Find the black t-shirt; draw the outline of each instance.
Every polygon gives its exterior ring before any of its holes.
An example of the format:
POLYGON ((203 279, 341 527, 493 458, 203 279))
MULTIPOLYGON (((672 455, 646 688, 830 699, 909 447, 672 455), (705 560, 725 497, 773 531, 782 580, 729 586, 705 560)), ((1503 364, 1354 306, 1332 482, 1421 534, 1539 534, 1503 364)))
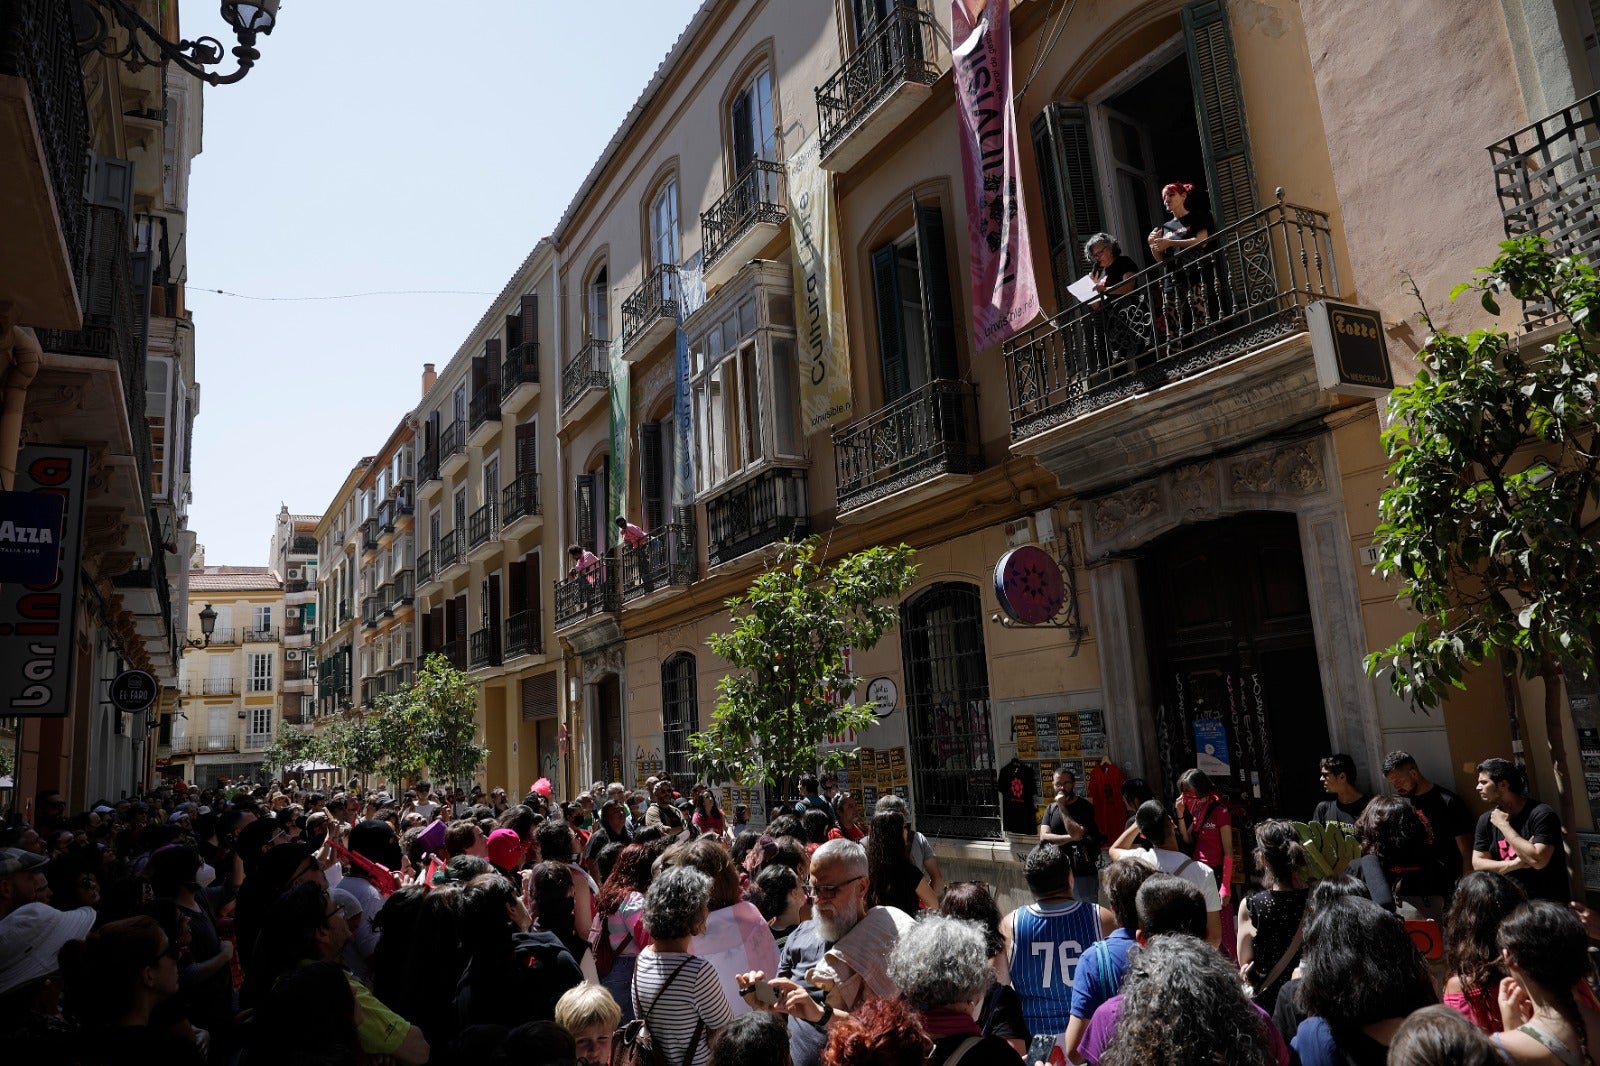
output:
MULTIPOLYGON (((1078 841, 1066 846, 1072 856, 1073 872, 1075 876, 1091 875, 1097 873, 1101 839, 1096 827, 1093 804, 1085 798, 1074 795, 1068 802, 1067 811, 1073 821, 1083 826, 1085 830, 1084 836, 1078 841)), ((1052 803, 1045 816, 1044 825, 1051 833, 1067 834, 1067 828, 1059 805, 1052 803)))
POLYGON ((590 860, 597 859, 601 851, 611 843, 619 843, 625 845, 631 842, 625 829, 620 835, 613 836, 608 829, 601 827, 593 832, 584 853, 584 860, 590 860))
POLYGON ((1131 276, 1138 272, 1138 267, 1132 259, 1125 255, 1118 255, 1106 269, 1102 271, 1097 263, 1092 273, 1096 279, 1103 279, 1107 290, 1113 289, 1131 276))
POLYGON ((979 1012, 979 1020, 984 1036, 991 1036, 1006 1040, 1017 1039, 1026 1044, 1032 1039, 1027 1025, 1020 996, 1014 987, 996 982, 990 989, 979 1012))
POLYGON ((1427 822, 1433 837, 1433 854, 1452 884, 1461 877, 1462 858, 1456 843, 1456 836, 1473 834, 1475 819, 1464 801, 1452 791, 1436 785, 1425 793, 1409 797, 1411 804, 1427 822))
POLYGON ((998 779, 998 786, 1002 799, 1002 824, 1005 831, 1032 835, 1036 832, 1038 821, 1037 817, 1036 780, 1034 772, 1027 764, 1015 760, 1002 769, 998 779))
POLYGON ((1330 799, 1317 804, 1312 821, 1323 822, 1341 822, 1354 825, 1371 800, 1371 796, 1363 794, 1349 805, 1336 799, 1330 799))
MULTIPOLYGON (((1520 812, 1510 818, 1511 829, 1534 844, 1554 844, 1554 853, 1544 869, 1524 868, 1512 871, 1507 875, 1521 885, 1530 900, 1540 899, 1563 903, 1571 900, 1567 876, 1562 826, 1558 815, 1549 805, 1529 800, 1520 812)), ((1486 812, 1478 820, 1474 841, 1474 850, 1497 860, 1508 860, 1516 857, 1516 853, 1505 840, 1499 829, 1493 825, 1490 813, 1486 812)))
MULTIPOLYGON (((1162 225, 1163 236, 1171 240, 1189 240, 1204 232, 1208 235, 1216 230, 1211 215, 1203 209, 1189 209, 1182 219, 1169 218, 1162 225)), ((1181 249, 1166 249, 1162 257, 1164 261, 1180 262, 1193 260, 1207 251, 1210 243, 1208 239, 1194 246, 1181 249)))

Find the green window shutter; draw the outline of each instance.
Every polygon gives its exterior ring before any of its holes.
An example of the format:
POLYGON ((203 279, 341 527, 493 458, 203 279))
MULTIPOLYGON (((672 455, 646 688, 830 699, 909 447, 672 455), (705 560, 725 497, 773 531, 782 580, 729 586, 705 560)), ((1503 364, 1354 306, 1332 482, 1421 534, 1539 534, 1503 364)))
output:
POLYGON ((1225 0, 1196 0, 1183 7, 1182 20, 1205 166, 1208 197, 1212 214, 1219 227, 1238 222, 1254 214, 1258 205, 1242 93, 1225 0))
POLYGON ((1062 310, 1072 304, 1066 287, 1090 269, 1082 254, 1082 246, 1089 236, 1104 229, 1095 158, 1087 108, 1084 104, 1053 103, 1037 116, 1031 126, 1040 181, 1057 307, 1062 310))
POLYGON ((960 374, 955 336, 953 303, 948 271, 948 260, 944 226, 940 204, 915 206, 916 234, 920 284, 926 335, 928 339, 929 380, 959 380, 960 374))
POLYGON ((594 512, 594 480, 591 474, 581 474, 576 476, 574 483, 574 490, 576 533, 576 542, 591 552, 596 552, 594 512))
POLYGON ((640 484, 645 529, 658 530, 666 521, 663 476, 662 447, 663 436, 661 422, 649 422, 639 426, 639 454, 640 484))
POLYGON ((902 303, 899 287, 895 245, 891 242, 872 252, 872 271, 882 372, 883 400, 886 404, 904 396, 908 386, 904 332, 901 319, 902 303))

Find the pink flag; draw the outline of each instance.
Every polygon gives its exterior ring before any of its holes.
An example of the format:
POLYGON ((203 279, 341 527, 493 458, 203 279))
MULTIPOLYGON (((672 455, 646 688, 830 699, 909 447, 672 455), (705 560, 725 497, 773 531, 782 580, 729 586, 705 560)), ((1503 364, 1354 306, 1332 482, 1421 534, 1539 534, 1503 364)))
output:
POLYGON ((952 43, 968 221, 974 330, 978 349, 999 344, 1027 325, 1040 312, 1025 216, 1012 95, 1009 0, 952 0, 952 43), (968 5, 979 11, 975 20, 968 5))

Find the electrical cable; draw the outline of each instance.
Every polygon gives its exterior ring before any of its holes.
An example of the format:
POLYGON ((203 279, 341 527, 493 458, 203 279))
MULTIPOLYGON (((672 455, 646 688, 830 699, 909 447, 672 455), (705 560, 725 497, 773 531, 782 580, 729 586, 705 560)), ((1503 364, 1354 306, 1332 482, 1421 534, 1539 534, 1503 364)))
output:
POLYGON ((264 296, 244 294, 222 289, 196 286, 191 283, 187 287, 187 291, 221 295, 248 300, 270 302, 293 302, 342 300, 381 296, 406 295, 454 295, 497 296, 497 293, 472 290, 380 290, 342 294, 305 296, 264 296))

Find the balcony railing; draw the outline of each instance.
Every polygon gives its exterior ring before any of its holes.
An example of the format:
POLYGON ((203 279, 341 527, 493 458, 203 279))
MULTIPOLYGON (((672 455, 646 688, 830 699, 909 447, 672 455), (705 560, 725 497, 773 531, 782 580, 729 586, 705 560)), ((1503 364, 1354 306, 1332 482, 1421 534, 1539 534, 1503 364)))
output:
POLYGON ((462 555, 462 539, 454 529, 443 535, 433 550, 433 563, 436 574, 442 575, 443 571, 460 562, 462 555))
POLYGON ((436 653, 443 655, 456 669, 466 670, 466 641, 458 637, 457 639, 445 642, 436 649, 436 653))
POLYGON ((394 488, 393 500, 395 519, 414 514, 414 484, 409 478, 397 483, 394 488))
POLYGON ((191 754, 225 752, 232 752, 240 750, 240 738, 231 734, 208 734, 173 737, 171 749, 174 754, 191 754))
POLYGON ((975 386, 965 382, 940 380, 929 383, 867 417, 835 431, 833 438, 838 509, 842 513, 943 474, 970 474, 982 468, 982 454, 977 422, 975 386))
POLYGON ((555 627, 561 628, 591 616, 615 612, 618 608, 617 590, 607 560, 601 559, 556 584, 555 589, 555 627))
POLYGON ((369 518, 361 523, 359 530, 359 538, 362 551, 375 550, 378 546, 378 523, 376 518, 369 518))
POLYGON ((286 618, 283 630, 284 637, 298 637, 306 634, 307 628, 302 617, 286 618))
POLYGON ((310 582, 304 579, 294 579, 285 582, 285 593, 302 593, 310 590, 310 582))
POLYGON ((260 643, 277 642, 280 638, 280 630, 276 627, 269 626, 264 628, 248 628, 243 631, 243 643, 260 643))
POLYGON ((804 468, 773 467, 708 499, 706 506, 708 534, 708 563, 714 566, 785 538, 798 538, 809 534, 811 528, 804 468))
POLYGON ((434 571, 434 557, 430 551, 423 551, 417 556, 416 571, 418 584, 424 584, 429 582, 433 579, 434 571))
POLYGON ((1098 307, 1078 303, 1005 343, 1012 439, 1030 436, 1166 382, 1187 378, 1305 328, 1305 309, 1311 302, 1340 295, 1327 214, 1283 202, 1281 189, 1276 203, 1212 234, 1200 254, 1186 253, 1182 260, 1140 272, 1129 279, 1132 291, 1103 300, 1098 307))
POLYGON ((70 263, 83 261, 86 224, 83 192, 91 131, 82 72, 77 54, 71 5, 54 0, 14 0, 0 5, 0 74, 18 77, 27 83, 28 93, 37 122, 70 263))
POLYGON ((697 562, 693 536, 693 525, 689 523, 671 523, 649 532, 637 549, 622 548, 622 599, 624 603, 649 594, 660 587, 686 585, 697 577, 697 562))
POLYGON ((418 475, 420 482, 424 483, 440 479, 440 457, 437 451, 424 449, 421 454, 418 463, 418 475))
POLYGON ((414 584, 412 570, 400 570, 395 572, 390 586, 391 592, 389 602, 391 610, 412 603, 414 599, 414 584))
POLYGON ((468 428, 458 420, 445 427, 440 433, 438 451, 438 462, 441 464, 465 449, 465 440, 468 428))
MULTIPOLYGON (((1488 147, 1507 236, 1537 235, 1546 239, 1557 253, 1600 260, 1600 139, 1600 93, 1596 93, 1539 120, 1488 147)), ((1541 302, 1527 305, 1525 310, 1530 321, 1548 319, 1554 309, 1541 302)))
POLYGON ((625 350, 659 318, 676 320, 679 303, 679 274, 676 265, 659 264, 650 271, 638 289, 622 302, 622 346, 625 350))
POLYGON ((303 660, 297 659, 295 660, 287 660, 284 665, 283 679, 287 682, 296 682, 308 680, 310 675, 303 660))
POLYGON ((491 501, 471 513, 468 520, 468 550, 474 550, 489 541, 498 531, 498 503, 491 501))
POLYGON ((503 361, 501 371, 501 400, 509 397, 519 385, 526 383, 535 384, 539 382, 538 345, 537 341, 529 341, 512 347, 503 361))
POLYGON ((352 608, 349 601, 342 601, 338 604, 337 611, 337 624, 341 624, 351 621, 352 617, 352 608))
POLYGON ((939 69, 933 61, 938 41, 938 26, 935 18, 912 1, 900 0, 833 75, 815 91, 819 122, 820 152, 825 156, 855 129, 897 87, 908 82, 930 85, 939 78, 939 69))
POLYGON ((386 500, 378 506, 376 519, 378 531, 382 533, 392 533, 395 529, 393 500, 386 500))
POLYGON ((363 597, 361 604, 361 619, 363 628, 372 628, 376 626, 379 613, 379 602, 376 596, 363 597))
POLYGON ((192 696, 226 696, 238 694, 238 680, 234 678, 208 678, 186 681, 184 685, 184 694, 192 696))
POLYGON ((519 475, 502 490, 502 515, 504 524, 509 525, 524 517, 540 514, 540 503, 538 494, 539 478, 538 473, 525 473, 519 475))
POLYGON ((752 158, 725 194, 710 208, 701 215, 702 236, 705 266, 709 267, 739 238, 760 222, 782 224, 786 218, 786 191, 785 168, 780 162, 752 158))
POLYGON ((469 669, 477 669, 500 665, 499 636, 496 628, 492 626, 470 633, 469 638, 469 669))
POLYGON ((318 550, 318 543, 316 537, 311 535, 296 535, 292 540, 289 552, 290 556, 297 556, 316 557, 318 550))
POLYGON ((562 382, 562 412, 567 412, 591 389, 609 390, 610 382, 609 353, 609 342, 601 339, 590 338, 579 352, 564 368, 562 382))
POLYGON ((147 321, 148 308, 141 308, 134 295, 128 224, 124 213, 112 207, 90 205, 87 209, 84 248, 78 272, 78 291, 83 310, 83 328, 77 331, 39 330, 38 337, 45 351, 116 361, 118 365, 141 495, 148 495, 148 481, 152 469, 150 433, 146 415, 146 356, 141 324, 147 321))
POLYGON ((543 653, 542 634, 538 629, 538 614, 530 610, 525 610, 511 615, 507 618, 505 632, 504 659, 508 661, 524 655, 543 653))
POLYGON ((379 617, 393 614, 393 584, 385 583, 376 589, 373 596, 379 617))
POLYGON ((487 388, 474 394, 469 403, 469 431, 475 431, 486 422, 500 420, 500 395, 498 390, 487 388))
POLYGON ((230 627, 214 627, 208 642, 202 632, 193 632, 189 635, 191 640, 199 640, 212 646, 225 646, 240 643, 235 630, 230 627))

